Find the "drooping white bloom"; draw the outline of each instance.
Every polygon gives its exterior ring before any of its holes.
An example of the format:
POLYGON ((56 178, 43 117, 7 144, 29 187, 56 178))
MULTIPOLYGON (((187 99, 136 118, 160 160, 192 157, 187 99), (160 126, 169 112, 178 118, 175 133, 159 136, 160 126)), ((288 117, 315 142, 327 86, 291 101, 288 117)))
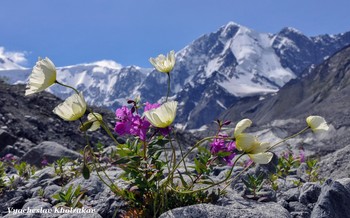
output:
POLYGON ((155 109, 149 110, 144 112, 144 114, 149 122, 154 126, 159 128, 163 128, 167 127, 172 124, 176 116, 176 111, 178 102, 176 101, 171 101, 165 103, 159 107, 155 109))
POLYGON ((309 127, 311 128, 314 133, 321 133, 327 131, 328 131, 329 127, 326 121, 323 117, 319 116, 310 116, 308 117, 307 117, 306 121, 309 127))
POLYGON ((44 90, 56 82, 56 70, 55 66, 52 61, 48 58, 47 57, 44 59, 39 59, 36 63, 29 78, 28 85, 27 83, 25 94, 26 96, 32 94, 39 92, 44 90))
POLYGON ((100 126, 100 121, 102 121, 102 115, 98 113, 94 113, 96 112, 92 113, 89 113, 87 117, 88 121, 93 123, 92 124, 91 127, 87 130, 89 131, 93 131, 97 130, 100 126))
POLYGON ((150 62, 159 72, 168 73, 172 70, 175 64, 175 53, 174 51, 170 51, 170 52, 166 57, 162 54, 161 54, 156 58, 150 58, 149 60, 150 62))
POLYGON ((270 143, 262 143, 258 141, 256 137, 250 134, 243 133, 245 129, 252 125, 252 121, 248 119, 244 119, 239 122, 236 125, 234 133, 234 136, 236 140, 236 148, 240 151, 244 151, 251 159, 253 161, 256 163, 262 164, 266 164, 270 162, 273 156, 272 152, 267 152, 270 147, 270 143))
POLYGON ((66 99, 65 101, 54 108, 53 112, 59 116, 64 120, 69 121, 73 121, 78 119, 84 115, 87 106, 84 98, 81 92, 79 94, 75 93, 71 96, 66 99))
POLYGON ((240 121, 236 124, 236 126, 234 132, 234 136, 236 137, 240 134, 247 128, 251 126, 252 122, 250 119, 244 119, 240 121))

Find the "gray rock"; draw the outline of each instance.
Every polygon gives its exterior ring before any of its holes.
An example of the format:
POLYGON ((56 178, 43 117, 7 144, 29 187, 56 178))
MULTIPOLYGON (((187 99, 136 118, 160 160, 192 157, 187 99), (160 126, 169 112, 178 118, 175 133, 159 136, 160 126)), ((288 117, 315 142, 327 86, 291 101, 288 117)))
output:
POLYGON ((2 151, 5 147, 5 146, 9 145, 13 145, 16 141, 16 137, 12 135, 6 131, 2 129, 0 129, 0 143, 1 141, 0 151, 2 151))
POLYGON ((81 157, 83 156, 74 151, 70 150, 55 142, 47 141, 45 141, 36 146, 27 152, 20 160, 20 161, 24 161, 30 164, 38 166, 41 166, 41 162, 44 158, 50 163, 51 163, 63 157, 67 157, 71 159, 83 158, 81 157))
POLYGON ((4 215, 8 213, 8 208, 20 209, 25 204, 25 200, 29 197, 25 191, 8 191, 1 196, 0 201, 0 209, 1 215, 4 215))
POLYGON ((231 218, 237 218, 260 217, 269 217, 273 218, 278 217, 278 218, 291 217, 287 210, 280 205, 276 203, 271 202, 265 203, 261 203, 254 201, 242 201, 240 202, 234 202, 230 205, 224 206, 226 207, 209 204, 201 204, 184 207, 174 209, 169 211, 165 213, 160 216, 162 218, 218 218, 224 217, 231 218))
POLYGON ((286 200, 282 199, 277 202, 279 204, 286 209, 289 210, 289 204, 286 200))
POLYGON ((94 203, 93 207, 98 213, 99 214, 104 217, 113 217, 113 216, 116 212, 119 213, 121 212, 120 208, 121 208, 124 206, 126 206, 126 203, 120 199, 121 198, 114 196, 112 196, 108 198, 102 198, 98 199, 93 202, 94 203))
POLYGON ((57 215, 52 213, 44 214, 16 214, 10 213, 12 214, 7 214, 7 215, 3 217, 6 218, 54 218, 58 217, 57 215))
POLYGON ((80 185, 82 190, 86 190, 86 194, 90 196, 93 195, 95 195, 102 192, 106 189, 108 189, 108 188, 99 178, 94 171, 93 174, 92 172, 89 179, 87 179, 87 180, 82 177, 77 177, 79 178, 74 179, 65 186, 66 187, 70 187, 68 186, 73 185, 73 188, 78 187, 76 186, 80 185))
POLYGON ((301 191, 299 198, 299 202, 305 205, 307 205, 311 203, 316 203, 320 194, 321 190, 321 186, 315 183, 306 183, 302 186, 301 191))
POLYGON ((45 209, 51 209, 52 207, 52 205, 50 203, 44 202, 39 199, 35 198, 33 198, 28 201, 28 202, 24 204, 22 208, 25 209, 25 208, 38 209, 42 208, 45 209))
POLYGON ((58 217, 61 218, 83 218, 81 217, 88 218, 102 218, 102 216, 97 213, 87 213, 81 214, 74 213, 70 214, 65 214, 58 217))
POLYGON ((32 176, 37 178, 36 180, 39 182, 43 180, 52 178, 56 176, 55 169, 52 167, 47 167, 43 168, 43 169, 36 172, 34 172, 36 173, 32 176))
POLYGON ((350 177, 350 163, 348 157, 349 159, 350 153, 350 145, 349 145, 345 147, 327 155, 324 157, 322 159, 318 164, 319 168, 319 173, 322 179, 323 178, 330 178, 335 179, 346 178, 350 177))
POLYGON ((290 213, 293 218, 309 218, 310 216, 310 212, 306 212, 294 211, 296 212, 292 212, 290 213))
POLYGON ((279 197, 284 200, 288 202, 294 201, 298 201, 300 193, 299 188, 292 188, 286 191, 281 193, 279 197))
POLYGON ((350 178, 343 178, 341 179, 335 180, 340 183, 350 192, 350 178))
POLYGON ((31 177, 26 186, 27 187, 31 189, 33 188, 40 187, 45 187, 53 184, 54 177, 56 176, 55 171, 53 167, 46 167, 42 169, 35 172, 35 174, 31 177))
POLYGON ((56 193, 57 192, 62 189, 62 187, 57 185, 49 185, 51 186, 47 186, 44 190, 44 197, 48 199, 52 199, 52 195, 56 193))
POLYGON ((303 204, 301 204, 301 203, 297 201, 292 201, 294 202, 289 202, 289 211, 292 212, 300 212, 307 213, 309 217, 311 212, 308 208, 308 207, 303 204))
POLYGON ((313 218, 331 218, 350 217, 350 191, 345 187, 348 187, 349 183, 345 186, 339 182, 328 179, 323 185, 321 189, 321 193, 316 204, 313 209, 311 216, 313 218))

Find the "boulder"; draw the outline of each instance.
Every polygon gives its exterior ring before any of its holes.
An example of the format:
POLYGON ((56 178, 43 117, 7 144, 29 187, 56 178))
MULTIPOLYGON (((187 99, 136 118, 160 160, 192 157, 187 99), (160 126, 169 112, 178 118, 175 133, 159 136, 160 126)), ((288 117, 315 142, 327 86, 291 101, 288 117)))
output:
POLYGON ((348 179, 346 184, 344 179, 340 182, 330 179, 329 178, 323 185, 321 189, 321 193, 316 204, 313 209, 311 215, 312 218, 334 218, 349 217, 350 213, 350 192, 349 188, 350 182, 348 179))
POLYGON ((16 137, 15 137, 6 131, 2 129, 0 129, 0 152, 8 145, 13 145, 16 141, 16 137))
POLYGON ((320 194, 321 190, 321 188, 318 184, 314 183, 306 183, 302 186, 299 198, 299 202, 305 205, 307 205, 311 203, 316 203, 320 194))
POLYGON ((350 145, 348 145, 343 148, 338 150, 323 157, 321 161, 318 163, 319 169, 320 178, 330 178, 335 179, 346 178, 350 177, 350 164, 349 160, 350 152, 350 145))
POLYGON ((52 163, 57 160, 63 157, 66 157, 72 159, 82 158, 82 155, 74 151, 70 150, 55 142, 49 141, 45 141, 29 150, 26 154, 24 154, 20 161, 24 161, 32 165, 41 166, 41 161, 45 159, 49 162, 47 163, 52 163))
POLYGON ((200 204, 184 207, 174 209, 162 214, 160 217, 163 218, 219 218, 223 217, 232 218, 242 218, 255 217, 276 218, 274 217, 284 218, 291 217, 287 210, 277 203, 271 202, 266 203, 262 203, 254 201, 246 201, 244 200, 240 202, 232 202, 233 204, 222 206, 215 205, 209 204, 200 204))

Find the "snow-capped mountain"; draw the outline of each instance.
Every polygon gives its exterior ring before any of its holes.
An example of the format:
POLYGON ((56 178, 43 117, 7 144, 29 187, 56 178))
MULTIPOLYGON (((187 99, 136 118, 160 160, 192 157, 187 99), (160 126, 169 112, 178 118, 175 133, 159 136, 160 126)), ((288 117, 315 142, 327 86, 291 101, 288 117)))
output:
POLYGON ((0 47, 0 70, 6 70, 19 69, 23 69, 25 68, 20 65, 26 61, 25 56, 25 54, 20 52, 7 52, 4 47, 0 47))
MULTIPOLYGON (((144 80, 151 69, 145 69, 135 66, 122 67, 121 65, 113 61, 106 60, 96 62, 63 67, 57 68, 57 80, 67 85, 75 87, 84 93, 85 100, 90 104, 97 106, 102 106, 111 108, 115 108, 126 103, 127 99, 132 98, 140 94, 138 91, 138 85, 144 80)), ((20 69, 14 70, 0 71, 0 76, 8 78, 7 80, 13 84, 26 82, 31 72, 31 69, 20 69)), ((54 85, 48 88, 48 91, 64 99, 72 94, 72 90, 58 85, 54 85)))
MULTIPOLYGON (((235 23, 231 22, 214 32, 203 35, 181 50, 176 55, 176 64, 174 69, 171 73, 171 98, 180 101, 176 121, 179 127, 190 129, 198 128, 218 118, 221 113, 241 99, 251 96, 259 96, 276 92, 290 80, 300 76, 306 68, 314 64, 318 64, 337 51, 350 43, 350 32, 336 35, 324 35, 313 37, 304 36, 300 31, 290 28, 284 28, 278 34, 261 33, 235 23)), ((83 64, 59 68, 58 73, 58 79, 65 83, 77 86, 79 90, 83 91, 86 99, 91 104, 107 106, 114 110, 121 105, 128 99, 140 94, 143 101, 156 102, 166 95, 167 85, 167 76, 154 70, 132 66, 128 67, 123 67, 113 61, 103 61, 87 64, 83 64)), ((10 82, 19 81, 21 76, 29 74, 30 70, 21 70, 20 76, 12 71, 1 71, 0 75, 10 76, 10 82)), ((50 91, 63 98, 69 95, 67 89, 57 86, 53 86, 50 91)))
POLYGON ((336 35, 324 35, 313 37, 307 37, 299 31, 292 28, 284 28, 278 34, 260 33, 243 26, 230 22, 215 32, 204 35, 177 53, 177 65, 172 74, 174 78, 174 87, 183 87, 179 92, 176 88, 172 89, 176 95, 176 99, 180 102, 179 115, 177 121, 188 129, 198 128, 218 118, 218 115, 233 104, 246 97, 276 92, 288 81, 301 75, 306 68, 314 64, 319 64, 326 58, 350 43, 350 32, 336 35))

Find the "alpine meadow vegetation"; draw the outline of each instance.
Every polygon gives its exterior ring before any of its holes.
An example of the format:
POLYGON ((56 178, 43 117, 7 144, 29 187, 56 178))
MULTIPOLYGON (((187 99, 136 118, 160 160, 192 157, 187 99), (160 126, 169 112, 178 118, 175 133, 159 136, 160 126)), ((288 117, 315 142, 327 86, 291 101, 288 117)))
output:
MULTIPOLYGON (((161 72, 160 76, 167 76, 167 93, 161 102, 148 102, 139 97, 127 101, 127 105, 115 109, 115 127, 111 129, 101 114, 95 112, 85 102, 84 93, 71 86, 57 81, 55 64, 48 58, 39 59, 30 76, 25 95, 35 94, 53 85, 59 85, 72 90, 72 95, 63 102, 53 109, 53 113, 68 122, 77 121, 77 126, 86 139, 86 143, 82 151, 83 159, 80 166, 68 168, 63 160, 57 161, 55 165, 56 173, 64 180, 69 180, 68 174, 79 175, 74 172, 78 170, 85 179, 89 179, 92 171, 95 171, 99 179, 116 195, 120 196, 127 204, 127 210, 124 217, 156 217, 173 208, 201 203, 214 203, 221 197, 225 195, 227 187, 234 181, 239 180, 244 173, 255 164, 268 164, 274 157, 273 149, 286 141, 310 130, 316 134, 328 130, 328 126, 324 118, 317 116, 310 116, 306 118, 305 128, 298 132, 277 142, 262 142, 255 135, 245 132, 252 124, 251 119, 243 119, 236 124, 234 129, 227 128, 232 121, 216 121, 218 127, 216 134, 206 136, 189 147, 182 146, 176 139, 176 129, 174 125, 179 104, 169 97, 171 74, 176 63, 175 52, 171 50, 169 54, 148 59, 157 71, 161 72), (100 128, 106 132, 115 144, 115 149, 108 154, 109 164, 101 160, 97 147, 104 147, 100 144, 93 146, 90 142, 88 132, 95 131, 100 128), (119 177, 128 184, 127 188, 119 186, 105 171, 111 163, 124 171, 119 177), (229 168, 223 179, 215 180, 211 176, 216 166, 224 166, 229 168), (118 143, 118 136, 128 137, 124 144, 118 143), (233 170, 246 161, 250 161, 239 171, 233 170)), ((246 195, 252 199, 258 198, 263 183, 269 183, 274 190, 278 189, 277 178, 283 178, 302 162, 301 158, 289 154, 279 158, 276 174, 270 175, 266 181, 261 175, 255 176, 249 174, 243 181, 249 191, 246 195)), ((60 205, 81 206, 80 201, 85 193, 79 188, 73 189, 71 185, 66 192, 61 192, 55 196, 60 205)), ((310 182, 318 180, 315 161, 308 161, 308 174, 310 182)), ((30 173, 28 166, 17 166, 21 176, 27 178, 30 173)), ((4 186, 2 164, 0 162, 0 189, 4 186)))

